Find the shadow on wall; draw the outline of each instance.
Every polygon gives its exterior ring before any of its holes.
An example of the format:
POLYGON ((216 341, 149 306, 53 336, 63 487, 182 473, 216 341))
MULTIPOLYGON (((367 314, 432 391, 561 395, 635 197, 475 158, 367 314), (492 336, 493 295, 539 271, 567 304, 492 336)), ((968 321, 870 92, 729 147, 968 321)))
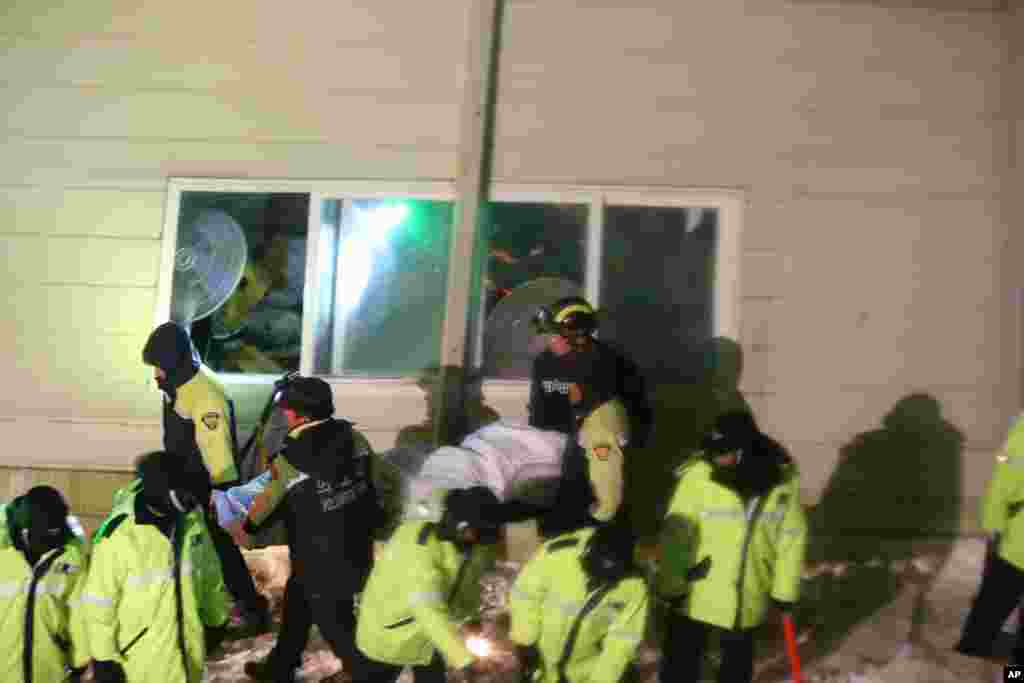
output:
POLYGON ((456 382, 461 381, 462 400, 454 403, 456 409, 448 419, 453 426, 451 432, 451 443, 458 445, 467 434, 501 418, 499 414, 486 404, 482 389, 483 376, 477 373, 468 373, 461 367, 446 367, 443 372, 438 366, 423 368, 415 384, 424 392, 425 415, 424 420, 420 423, 403 427, 396 436, 396 448, 433 449, 434 428, 436 411, 444 387, 443 378, 446 373, 454 377, 456 382))
POLYGON ((738 343, 726 337, 716 337, 708 340, 694 352, 690 372, 672 381, 660 381, 656 375, 648 373, 646 378, 653 411, 653 429, 646 448, 630 450, 626 468, 626 504, 637 533, 642 537, 652 538, 660 527, 676 483, 675 469, 697 449, 702 434, 709 428, 719 414, 730 411, 751 409, 739 389, 743 363, 742 349, 738 343))
POLYGON ((902 641, 915 646, 944 647, 949 643, 933 644, 922 642, 922 624, 928 609, 925 597, 951 553, 959 529, 963 435, 943 417, 940 402, 927 394, 912 394, 900 399, 884 417, 880 428, 859 434, 841 450, 840 459, 818 503, 809 513, 810 534, 806 566, 813 578, 805 580, 798 621, 813 631, 804 657, 811 661, 830 653, 847 634, 907 590, 913 595, 908 631, 902 641))

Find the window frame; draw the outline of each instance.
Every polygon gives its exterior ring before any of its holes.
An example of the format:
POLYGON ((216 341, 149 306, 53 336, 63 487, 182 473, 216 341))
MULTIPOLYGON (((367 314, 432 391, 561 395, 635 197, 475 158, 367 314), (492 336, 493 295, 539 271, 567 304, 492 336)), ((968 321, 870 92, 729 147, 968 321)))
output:
MULTIPOLYGON (((746 192, 738 188, 535 184, 493 182, 487 201, 501 203, 585 204, 588 209, 584 294, 595 306, 599 304, 605 206, 644 206, 674 208, 700 207, 717 210, 716 266, 713 295, 712 334, 739 340, 741 281, 740 255, 746 192)), ((324 200, 407 198, 458 201, 455 181, 243 179, 233 178, 170 177, 167 185, 154 326, 170 319, 171 287, 182 193, 192 191, 254 193, 301 193, 309 195, 306 264, 303 298, 304 309, 316 310, 319 294, 309 274, 315 270, 319 249, 319 223, 324 200)), ((411 383, 408 378, 383 377, 379 378, 324 376, 334 387, 347 386, 354 390, 376 387, 406 393, 411 383)), ((529 388, 527 379, 486 379, 483 387, 489 396, 519 400, 529 388)), ((313 316, 303 315, 300 368, 302 374, 311 374, 313 367, 313 316)), ((227 385, 270 384, 279 376, 256 373, 225 373, 218 376, 227 385)), ((468 333, 482 335, 482 326, 468 333)))

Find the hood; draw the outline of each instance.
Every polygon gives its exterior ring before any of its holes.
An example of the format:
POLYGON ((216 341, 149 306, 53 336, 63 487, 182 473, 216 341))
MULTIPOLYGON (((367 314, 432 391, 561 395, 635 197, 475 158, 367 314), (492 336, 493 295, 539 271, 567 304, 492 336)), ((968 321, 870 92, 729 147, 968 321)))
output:
POLYGON ((331 418, 320 422, 309 424, 294 430, 286 437, 283 454, 295 468, 313 477, 329 480, 341 479, 349 470, 354 444, 354 437, 351 423, 344 420, 331 418))
POLYGON ((761 433, 756 439, 753 446, 747 449, 738 465, 723 467, 716 466, 710 462, 712 473, 712 480, 733 490, 744 499, 756 496, 762 496, 795 474, 795 467, 792 459, 779 442, 761 433))
POLYGON ((179 323, 167 322, 156 328, 149 337, 144 347, 142 355, 144 363, 160 368, 167 374, 166 389, 175 390, 194 377, 200 365, 199 357, 186 330, 179 323))

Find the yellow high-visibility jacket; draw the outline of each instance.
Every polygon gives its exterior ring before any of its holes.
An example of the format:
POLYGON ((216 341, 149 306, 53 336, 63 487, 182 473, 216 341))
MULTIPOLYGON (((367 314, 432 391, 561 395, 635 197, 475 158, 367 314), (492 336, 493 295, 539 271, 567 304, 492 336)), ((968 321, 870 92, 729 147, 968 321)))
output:
POLYGON ((119 661, 131 683, 199 683, 205 666, 204 626, 223 626, 229 617, 229 600, 224 587, 220 563, 206 528, 202 510, 195 510, 182 517, 176 532, 178 541, 176 545, 151 522, 152 516, 143 505, 141 496, 130 494, 122 497, 112 514, 94 536, 91 566, 82 597, 82 609, 92 659, 119 661))
POLYGON ((473 545, 466 555, 452 542, 439 537, 434 522, 408 521, 398 527, 376 561, 361 597, 356 638, 358 648, 373 660, 394 665, 426 665, 437 649, 450 667, 461 668, 474 660, 459 631, 460 621, 477 615, 480 603, 480 578, 495 562, 495 545, 473 545))
POLYGON ((6 683, 49 683, 65 680, 68 667, 82 668, 88 663, 88 650, 77 604, 87 573, 87 554, 84 540, 77 536, 63 546, 50 551, 31 567, 23 553, 15 546, 11 536, 10 507, 0 504, 0 679, 6 683))
POLYGON ((1024 459, 1024 419, 1018 419, 1010 430, 1003 448, 997 456, 992 475, 981 503, 981 525, 986 530, 1000 535, 997 551, 1000 557, 1020 569, 1024 569, 1024 513, 1024 459))
POLYGON ((712 480, 712 466, 702 458, 693 458, 679 469, 681 476, 669 507, 661 537, 662 555, 656 582, 658 595, 671 601, 686 595, 683 610, 689 618, 724 628, 750 628, 763 622, 771 599, 794 603, 798 597, 807 537, 806 516, 800 503, 799 480, 795 464, 786 464, 782 481, 761 497, 745 502, 733 490, 712 480), (686 578, 687 571, 709 556, 711 567, 705 578, 689 583, 686 578))
POLYGON ((587 528, 557 537, 542 546, 523 568, 513 586, 510 598, 511 622, 511 639, 519 645, 535 645, 540 653, 541 665, 534 680, 540 683, 557 683, 561 679, 559 663, 563 661, 564 679, 570 683, 615 683, 621 679, 629 663, 634 660, 645 630, 649 611, 649 595, 645 580, 640 574, 626 576, 605 593, 587 592, 587 576, 579 563, 587 542, 594 532, 594 528, 587 528))
POLYGON ((629 417, 625 407, 619 400, 610 400, 599 406, 582 421, 578 437, 579 444, 584 450, 588 467, 588 475, 596 500, 590 515, 603 523, 611 520, 619 510, 623 499, 624 485, 624 448, 629 440, 629 417))
MULTIPOLYGON (((231 412, 224 388, 211 370, 202 364, 195 375, 177 389, 176 399, 171 409, 182 422, 194 426, 194 439, 213 486, 221 486, 237 482, 239 477, 234 458, 234 447, 231 430, 231 412)), ((165 424, 165 430, 174 429, 171 425, 165 424)))

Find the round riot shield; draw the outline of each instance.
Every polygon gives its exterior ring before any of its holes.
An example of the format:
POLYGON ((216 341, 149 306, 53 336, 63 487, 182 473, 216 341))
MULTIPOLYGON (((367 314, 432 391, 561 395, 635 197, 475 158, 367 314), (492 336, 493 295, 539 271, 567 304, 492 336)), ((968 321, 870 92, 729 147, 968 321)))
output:
POLYGON ((175 256, 172 286, 171 320, 188 325, 209 316, 224 304, 238 285, 243 275, 248 251, 246 237, 241 227, 229 214, 221 210, 204 210, 192 222, 179 227, 175 256))
POLYGON ((483 369, 485 376, 495 378, 520 379, 529 378, 533 359, 542 349, 530 323, 539 307, 553 303, 561 298, 581 295, 581 287, 568 279, 544 277, 528 282, 515 288, 497 303, 487 319, 484 332, 484 354, 483 369))

